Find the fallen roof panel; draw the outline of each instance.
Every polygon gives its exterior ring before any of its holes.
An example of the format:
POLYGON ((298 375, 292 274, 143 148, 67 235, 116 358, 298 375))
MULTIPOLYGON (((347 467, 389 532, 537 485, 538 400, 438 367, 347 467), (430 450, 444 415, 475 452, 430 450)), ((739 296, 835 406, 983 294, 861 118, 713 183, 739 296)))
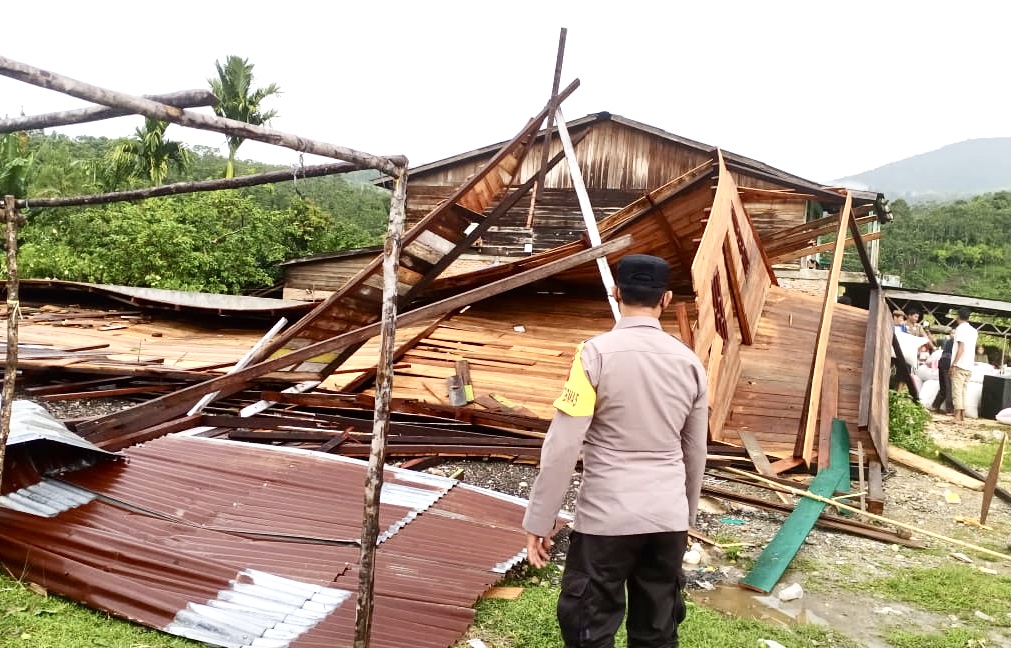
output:
MULTIPOLYGON (((101 497, 48 518, 0 508, 0 560, 56 593, 166 631, 223 646, 246 646, 257 639, 276 641, 278 646, 349 646, 353 632, 359 549, 349 534, 360 526, 364 462, 307 451, 181 436, 163 438, 125 450, 128 462, 95 466, 65 477, 65 482, 101 497)), ((466 487, 450 479, 392 468, 388 470, 380 516, 388 537, 377 550, 377 591, 373 646, 450 646, 473 619, 472 603, 512 565, 524 558, 523 500, 466 487)))

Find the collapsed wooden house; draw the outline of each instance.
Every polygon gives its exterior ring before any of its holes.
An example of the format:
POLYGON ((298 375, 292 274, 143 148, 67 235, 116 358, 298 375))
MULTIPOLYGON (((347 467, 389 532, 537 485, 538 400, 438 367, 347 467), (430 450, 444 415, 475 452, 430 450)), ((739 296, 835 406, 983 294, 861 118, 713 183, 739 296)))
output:
MULTIPOLYGON (((713 159, 716 148, 622 116, 601 112, 567 122, 581 175, 596 218, 603 219, 655 189, 713 159)), ((818 245, 816 239, 830 230, 811 233, 807 223, 810 216, 839 209, 839 192, 744 156, 723 151, 725 163, 738 185, 742 202, 765 244, 780 244, 769 251, 774 264, 831 249, 831 244, 818 245), (797 236, 807 237, 799 242, 812 244, 797 247, 797 236)), ((586 232, 571 175, 562 164, 544 172, 544 187, 535 187, 503 214, 446 269, 443 274, 458 274, 542 252, 580 238, 586 232)), ((416 224, 487 164, 506 143, 496 143, 411 169, 408 190, 407 225, 416 224)), ((367 248, 312 256, 284 262, 284 299, 320 300, 328 297, 377 255, 378 249, 367 248)), ((561 143, 541 129, 532 140, 533 155, 524 156, 511 181, 514 188, 539 179, 539 153, 547 138, 550 157, 561 153, 561 143)), ((860 223, 867 223, 886 213, 882 195, 873 192, 853 191, 854 207, 872 209, 876 215, 860 214, 860 223)), ((867 240, 875 239, 878 233, 871 233, 867 240)), ((497 202, 487 208, 489 214, 497 202)))
MULTIPOLYGON (((877 286, 859 226, 873 217, 881 197, 822 187, 773 173, 759 163, 729 162, 719 150, 712 150, 694 166, 599 220, 600 235, 613 263, 624 253, 641 252, 663 256, 672 266, 675 303, 663 320, 665 328, 694 348, 709 370, 712 408, 710 436, 713 443, 739 445, 753 438, 779 471, 825 459, 826 428, 835 416, 846 422, 864 448, 872 474, 887 460, 886 381, 890 356, 886 311, 878 294, 869 311, 835 304, 843 246, 853 244, 860 252, 870 285, 877 286), (833 264, 825 294, 819 298, 778 288, 769 258, 796 258, 827 232, 835 241, 817 246, 832 252, 833 264), (760 198, 785 206, 783 223, 769 216, 764 237, 747 206, 760 198), (828 214, 817 220, 795 223, 790 214, 801 218, 813 200, 828 214), (766 182, 766 187, 741 186, 739 182, 766 182), (777 189, 767 188, 774 176, 783 182, 777 189)), ((393 388, 395 411, 492 426, 509 438, 541 436, 553 411, 550 405, 564 379, 576 343, 611 327, 613 320, 593 258, 606 251, 579 237, 535 254, 502 259, 495 265, 457 274, 445 271, 478 242, 503 231, 501 224, 527 208, 538 169, 527 170, 547 108, 473 174, 426 214, 404 236, 398 279, 401 308, 400 324, 413 326, 397 346, 393 388), (462 407, 450 405, 445 383, 465 360, 477 401, 462 407)), ((345 410, 369 405, 375 371, 331 375, 340 366, 366 366, 375 359, 360 347, 378 333, 380 259, 374 257, 360 272, 259 353, 250 369, 160 398, 139 408, 82 424, 81 430, 100 445, 147 438, 200 423, 180 418, 198 397, 216 390, 223 397, 248 388, 253 375, 289 373, 293 388, 286 394, 271 392, 264 402, 286 402, 285 417, 296 416, 290 406, 345 410)), ((470 430, 446 444, 446 455, 475 453, 463 438, 488 432, 470 430)), ((548 174, 565 155, 549 156, 548 174)), ((344 449, 360 456, 362 449, 349 442, 344 449)), ((410 430, 412 439, 424 434, 424 426, 410 430)), ((589 140, 573 137, 578 151, 589 140)), ((335 441, 327 449, 340 452, 343 444, 335 441)), ((424 454, 438 454, 428 442, 424 454)), ((497 443, 494 456, 506 454, 497 443)), ((441 426, 429 421, 429 432, 441 426)))
MULTIPOLYGON (((34 513, 0 511, 7 540, 4 561, 26 562, 37 574, 51 574, 57 589, 158 627, 206 628, 202 613, 221 619, 209 597, 231 585, 261 585, 249 565, 272 569, 268 581, 342 577, 357 553, 359 576, 373 571, 380 512, 407 545, 441 548, 452 525, 477 547, 497 533, 496 549, 459 574, 444 638, 458 635, 465 603, 523 555, 511 550, 522 537, 518 522, 523 502, 500 506, 493 496, 456 502, 456 483, 414 489, 418 476, 396 471, 390 490, 374 486, 386 448, 403 457, 496 456, 534 460, 577 342, 611 327, 614 318, 600 276, 621 256, 635 251, 663 256, 673 267, 676 301, 661 324, 695 350, 708 369, 711 399, 710 446, 728 455, 741 443, 751 456, 773 456, 768 472, 824 463, 833 419, 845 420, 878 472, 887 458, 887 377, 891 331, 859 227, 877 206, 879 197, 820 187, 746 159, 686 141, 670 141, 672 166, 657 166, 638 176, 610 175, 608 155, 590 156, 586 143, 620 141, 630 124, 600 116, 560 152, 554 143, 538 165, 539 125, 576 86, 563 90, 507 144, 458 162, 473 165, 470 176, 418 183, 413 227, 400 238, 392 226, 384 257, 375 257, 294 325, 248 356, 248 365, 119 412, 78 423, 75 430, 102 451, 124 449, 132 461, 63 480, 58 490, 108 495, 129 477, 137 483, 118 493, 123 502, 89 500, 78 510, 58 510, 53 523, 26 519, 34 513), (360 555, 350 534, 324 530, 326 538, 307 537, 329 497, 303 476, 310 467, 332 470, 342 459, 277 448, 248 448, 190 437, 244 437, 253 441, 313 440, 316 450, 358 456, 372 442, 367 517, 360 555), (829 282, 821 299, 778 288, 770 255, 801 256, 825 233, 835 234, 829 282), (276 468, 269 490, 286 491, 271 503, 309 503, 296 534, 237 512, 225 490, 256 507, 264 494, 258 474, 276 468), (139 537, 126 519, 154 501, 171 503, 201 491, 208 482, 219 510, 201 505, 189 513, 243 523, 240 535, 232 525, 185 533, 188 512, 152 507, 139 537), (873 295, 869 312, 835 304, 843 247, 850 241, 860 253, 873 295), (181 538, 187 564, 153 585, 137 575, 128 561, 166 553, 157 538, 181 538), (520 251, 495 265, 454 275, 450 268, 473 249, 494 248, 520 251), (566 158, 583 221, 600 225, 583 237, 561 173, 551 170, 566 158), (601 212, 587 216, 580 167, 599 180, 601 212), (511 221, 530 216, 556 234, 517 240, 511 221), (388 499, 398 488, 446 504, 399 507, 388 499), (337 569, 307 574, 297 564, 324 549, 337 569), (462 405, 450 402, 445 385, 455 377, 472 386, 462 405), (388 326, 381 346, 374 342, 393 311, 404 335, 393 350, 388 326), (540 212, 529 196, 542 172, 558 185, 541 192, 540 212), (220 404, 251 393, 260 398, 224 416, 220 404), (171 494, 139 492, 157 478, 181 489, 171 494), (121 560, 108 562, 106 541, 126 541, 121 560), (266 376, 290 387, 257 393, 257 381, 266 376), (805 216, 813 200, 830 215, 808 223, 805 216), (90 591, 91 577, 116 577, 90 591), (51 563, 47 551, 75 558, 51 563), (386 430, 385 407, 394 409, 393 423, 386 430), (163 590, 172 592, 171 602, 155 601, 163 590), (393 400, 384 386, 392 370, 393 400), (370 369, 341 374, 349 366, 370 369), (142 596, 122 596, 134 587, 142 596)), ((429 587, 423 601, 390 601, 407 580, 380 582, 378 616, 398 622, 404 605, 416 620, 445 605, 424 573, 412 587, 429 587)), ((349 591, 325 593, 341 598, 316 626, 326 637, 297 637, 293 645, 329 645, 350 635, 349 591)), ((396 538, 379 552, 380 576, 402 577, 400 541, 396 538)), ((398 174, 396 210, 403 206, 403 168, 394 161, 358 154, 359 164, 398 174)), ((41 485, 49 474, 21 470, 33 483, 4 483, 12 494, 41 485)), ((162 105, 128 102, 154 117, 187 121, 162 105)), ((340 502, 340 516, 322 516, 357 531, 346 519, 353 504, 340 502)), ((334 498, 346 496, 352 478, 329 486, 334 498)), ((17 202, 4 198, 8 223, 15 223, 17 202)), ((371 583, 357 605, 372 605, 371 583)), ((650 144, 641 144, 636 155, 648 160, 650 144)), ((232 638, 200 636, 221 645, 232 638)), ((322 146, 337 158, 348 152, 322 146)))

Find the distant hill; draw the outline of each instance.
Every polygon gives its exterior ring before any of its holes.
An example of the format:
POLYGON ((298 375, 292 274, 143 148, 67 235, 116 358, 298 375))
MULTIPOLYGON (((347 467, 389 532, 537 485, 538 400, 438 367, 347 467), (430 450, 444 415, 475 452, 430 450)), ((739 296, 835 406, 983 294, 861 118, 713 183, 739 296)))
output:
POLYGON ((902 198, 909 202, 943 201, 986 193, 1011 189, 1011 137, 968 140, 898 161, 849 177, 834 181, 833 183, 857 189, 869 189, 881 192, 890 200, 902 198))

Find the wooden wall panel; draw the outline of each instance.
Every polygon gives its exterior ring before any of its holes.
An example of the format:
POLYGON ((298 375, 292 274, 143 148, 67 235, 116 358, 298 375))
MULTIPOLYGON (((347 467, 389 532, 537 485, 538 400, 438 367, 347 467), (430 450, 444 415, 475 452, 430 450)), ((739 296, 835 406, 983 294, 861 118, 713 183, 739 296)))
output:
MULTIPOLYGON (((741 370, 723 429, 725 440, 739 444, 738 429, 748 429, 754 432, 767 452, 783 457, 792 455, 802 419, 817 331, 821 316, 822 298, 771 286, 769 290, 753 346, 741 346, 741 370)), ((867 311, 851 306, 837 305, 832 322, 828 355, 838 366, 839 382, 839 417, 847 422, 853 445, 862 440, 869 456, 875 452, 869 433, 858 429, 860 382, 863 365, 863 345, 867 332, 867 311)))

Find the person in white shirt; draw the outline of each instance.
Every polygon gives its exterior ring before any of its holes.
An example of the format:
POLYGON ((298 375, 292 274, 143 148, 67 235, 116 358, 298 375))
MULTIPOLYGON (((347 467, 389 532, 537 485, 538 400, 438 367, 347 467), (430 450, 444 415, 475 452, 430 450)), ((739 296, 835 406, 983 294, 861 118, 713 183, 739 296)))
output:
POLYGON ((974 354, 978 336, 976 329, 969 324, 970 310, 963 307, 958 309, 957 314, 958 325, 954 332, 954 347, 952 352, 951 373, 952 397, 955 423, 963 422, 964 416, 966 389, 973 370, 975 359, 974 354))

